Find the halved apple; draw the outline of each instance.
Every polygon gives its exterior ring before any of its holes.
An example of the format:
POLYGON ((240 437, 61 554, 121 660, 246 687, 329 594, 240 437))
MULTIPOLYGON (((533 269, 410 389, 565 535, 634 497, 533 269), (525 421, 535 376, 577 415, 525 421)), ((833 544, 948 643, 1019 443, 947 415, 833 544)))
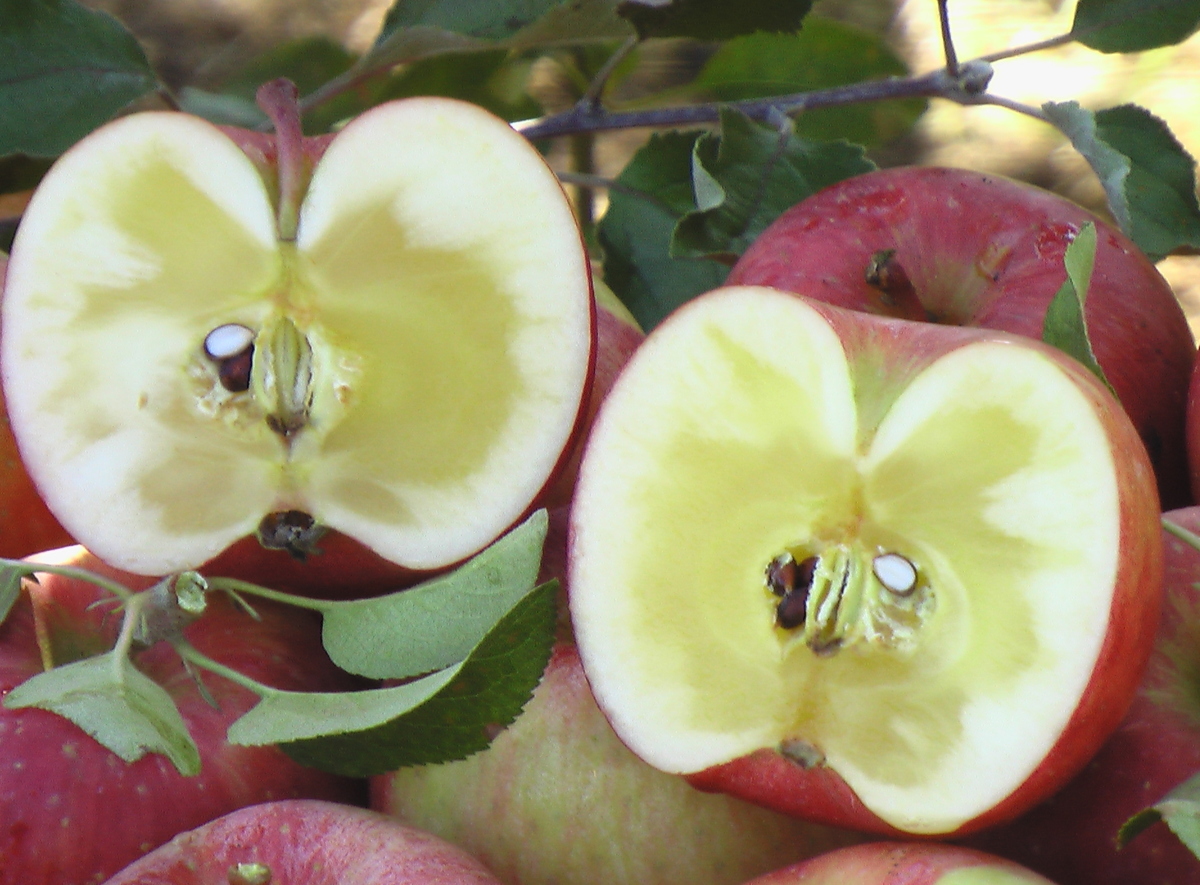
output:
POLYGON ((602 406, 583 458, 571 519, 570 608, 584 666, 599 703, 629 748, 658 768, 687 775, 693 783, 824 822, 887 833, 944 834, 973 830, 1026 809, 1079 769, 1121 719, 1147 660, 1160 607, 1163 564, 1154 476, 1144 446, 1115 398, 1087 371, 1051 347, 1004 333, 913 322, 847 311, 762 287, 729 287, 702 296, 679 310, 645 339, 602 406))
POLYGON ((577 224, 556 178, 538 153, 503 121, 468 103, 419 97, 377 106, 315 146, 316 166, 297 144, 275 146, 262 136, 237 139, 198 118, 164 111, 130 115, 96 131, 61 158, 34 195, 14 244, 3 303, 2 370, 14 431, 27 466, 52 510, 76 539, 110 563, 130 572, 156 574, 200 566, 243 537, 257 534, 292 552, 324 527, 345 534, 391 563, 419 572, 440 569, 474 554, 522 517, 553 478, 580 420, 590 378, 595 331, 589 269, 577 224), (288 188, 300 207, 288 218, 288 188))

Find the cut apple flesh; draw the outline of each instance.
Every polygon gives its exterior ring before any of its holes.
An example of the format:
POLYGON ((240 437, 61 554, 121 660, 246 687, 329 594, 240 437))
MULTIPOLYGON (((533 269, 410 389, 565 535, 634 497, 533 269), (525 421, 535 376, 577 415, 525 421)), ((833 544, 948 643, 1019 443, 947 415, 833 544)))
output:
MULTIPOLYGON (((1087 688, 1108 633, 1124 539, 1121 494, 1104 404, 1042 349, 975 332, 846 314, 763 288, 733 287, 700 297, 659 327, 635 355, 602 408, 584 456, 572 517, 569 605, 589 680, 619 734, 634 751, 660 769, 689 775, 771 747, 807 765, 819 760, 837 772, 875 816, 908 832, 949 832, 996 806, 1035 771, 1059 738, 1087 688)), ((1147 461, 1142 517, 1153 528, 1157 508, 1147 461)))
POLYGON ((13 251, 3 306, 3 376, 14 430, 30 472, 53 510, 80 542, 120 569, 155 574, 197 566, 256 529, 267 514, 295 512, 351 536, 391 561, 419 570, 443 567, 476 552, 520 518, 549 480, 574 430, 589 380, 593 327, 589 274, 578 228, 558 182, 537 153, 504 123, 472 105, 441 99, 412 99, 379 106, 352 122, 334 138, 313 171, 294 239, 278 234, 271 190, 251 160, 219 129, 184 114, 144 112, 107 125, 69 151, 47 176, 26 213, 13 251))

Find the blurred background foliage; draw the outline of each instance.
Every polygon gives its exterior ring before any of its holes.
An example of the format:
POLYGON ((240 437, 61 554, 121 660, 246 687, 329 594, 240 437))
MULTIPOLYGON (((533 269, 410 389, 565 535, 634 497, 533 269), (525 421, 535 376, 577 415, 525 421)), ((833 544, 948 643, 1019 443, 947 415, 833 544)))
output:
MULTIPOLYGON (((305 93, 342 71, 371 44, 393 0, 83 0, 116 16, 139 38, 161 79, 184 97, 184 106, 247 124, 254 123, 253 89, 283 65, 305 93)), ((755 61, 778 56, 743 42, 736 55, 709 45, 680 41, 654 41, 639 52, 610 98, 629 107, 651 93, 660 104, 678 87, 681 99, 739 99, 746 94, 719 75, 721 69, 746 71, 759 95, 776 82, 780 93, 861 80, 865 62, 879 72, 928 72, 944 63, 936 0, 817 0, 803 32, 811 62, 807 67, 791 66, 784 77, 755 61), (701 80, 684 87, 703 63, 710 76, 701 80)), ((888 102, 849 114, 839 109, 805 114, 797 120, 800 132, 817 138, 842 137, 868 145, 871 158, 881 165, 909 163, 946 164, 1002 173, 1049 188, 1104 214, 1104 195, 1087 164, 1056 129, 1001 107, 965 107, 943 100, 928 104, 888 102)), ((1179 45, 1128 56, 1101 54, 1075 44, 996 62, 992 92, 1028 104, 1075 100, 1091 110, 1135 101, 1162 117, 1193 157, 1200 151, 1200 37, 1179 45)), ((389 78, 371 100, 438 90, 448 78, 473 80, 473 91, 465 96, 517 120, 572 105, 612 47, 596 46, 529 61, 526 66, 502 65, 503 52, 443 57, 389 78)), ((1074 7, 1072 0, 952 0, 948 8, 959 60, 1051 38, 1070 29, 1074 7)), ((613 178, 650 134, 644 130, 627 130, 560 142, 550 150, 550 160, 558 167, 613 178)), ((1171 257, 1159 264, 1200 330, 1200 257, 1171 257)), ((357 97, 351 93, 324 105, 306 121, 316 132, 352 112, 357 97)), ((604 191, 591 192, 581 210, 585 217, 604 212, 604 191)))

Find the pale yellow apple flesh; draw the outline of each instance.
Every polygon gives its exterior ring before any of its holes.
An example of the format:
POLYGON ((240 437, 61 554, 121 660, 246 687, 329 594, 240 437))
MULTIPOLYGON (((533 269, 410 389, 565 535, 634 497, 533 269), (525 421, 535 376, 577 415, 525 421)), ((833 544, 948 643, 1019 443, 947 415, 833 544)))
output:
POLYGON ((414 99, 378 106, 338 133, 314 169, 293 240, 277 232, 271 184, 222 131, 186 114, 144 112, 107 125, 69 151, 45 178, 25 216, 12 255, 3 307, 2 363, 6 395, 23 457, 49 505, 78 540, 121 569, 154 574, 198 566, 256 528, 267 513, 297 509, 407 567, 424 570, 449 565, 482 548, 521 517, 547 482, 573 433, 587 385, 593 323, 589 273, 577 226, 556 179, 536 151, 502 121, 471 105, 442 99, 414 99), (240 334, 253 337, 252 369, 220 349, 240 334))
POLYGON ((583 460, 572 520, 571 611, 588 679, 622 739, 643 758, 667 772, 694 773, 768 747, 834 768, 876 816, 910 832, 948 832, 995 806, 1037 767, 1062 731, 1088 683, 1108 628, 1121 541, 1120 506, 1112 444, 1095 403, 1059 365, 1037 349, 995 339, 967 343, 934 357, 882 358, 881 349, 905 352, 901 335, 847 348, 823 314, 802 300, 765 289, 737 286, 698 298, 657 329, 634 356, 601 409, 583 460), (783 591, 800 583, 809 589, 797 622, 783 623, 783 591))

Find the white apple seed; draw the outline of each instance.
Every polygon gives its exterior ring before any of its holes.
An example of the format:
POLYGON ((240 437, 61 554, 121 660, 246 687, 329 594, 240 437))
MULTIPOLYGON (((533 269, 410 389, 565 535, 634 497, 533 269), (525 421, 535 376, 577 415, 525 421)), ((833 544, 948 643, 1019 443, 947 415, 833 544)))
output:
POLYGON ((210 331, 205 338, 203 346, 206 355, 216 363, 239 355, 253 344, 255 334, 252 329, 237 323, 228 323, 217 327, 210 331))
POLYGON ((911 594, 917 586, 917 571, 912 562, 899 553, 890 552, 876 556, 872 562, 872 570, 875 577, 885 589, 899 596, 906 596, 911 594))

